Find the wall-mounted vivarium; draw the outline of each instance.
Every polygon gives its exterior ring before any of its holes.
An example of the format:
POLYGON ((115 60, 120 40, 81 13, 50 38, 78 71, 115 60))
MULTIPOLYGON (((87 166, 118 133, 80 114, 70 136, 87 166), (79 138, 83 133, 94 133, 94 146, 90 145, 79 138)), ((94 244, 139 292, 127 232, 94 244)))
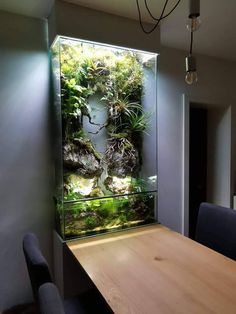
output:
POLYGON ((58 37, 52 48, 52 59, 55 94, 55 113, 57 125, 55 134, 56 142, 56 176, 57 186, 55 198, 56 205, 57 229, 64 239, 91 235, 156 222, 156 190, 157 182, 156 159, 156 54, 61 37, 58 37))

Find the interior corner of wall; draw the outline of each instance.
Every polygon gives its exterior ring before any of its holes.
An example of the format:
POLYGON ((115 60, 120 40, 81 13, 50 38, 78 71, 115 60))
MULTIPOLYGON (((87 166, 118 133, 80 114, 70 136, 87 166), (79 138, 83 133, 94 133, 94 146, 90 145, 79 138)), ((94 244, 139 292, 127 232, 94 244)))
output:
POLYGON ((53 7, 50 14, 48 18, 48 33, 49 43, 49 47, 51 46, 57 34, 56 28, 57 30, 56 21, 56 1, 53 7))

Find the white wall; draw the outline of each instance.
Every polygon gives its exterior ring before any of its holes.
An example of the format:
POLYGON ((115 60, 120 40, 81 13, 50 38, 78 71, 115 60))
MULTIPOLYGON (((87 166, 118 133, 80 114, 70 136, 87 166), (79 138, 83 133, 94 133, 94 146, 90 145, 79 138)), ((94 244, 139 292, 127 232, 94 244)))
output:
MULTIPOLYGON (((187 86, 184 81, 185 71, 185 52, 174 49, 162 47, 159 60, 158 73, 158 209, 160 222, 172 228, 177 231, 181 232, 182 228, 182 212, 183 192, 182 188, 183 180, 183 114, 182 95, 185 94, 189 101, 199 103, 208 104, 209 108, 216 105, 226 107, 232 105, 232 117, 235 117, 236 97, 236 79, 234 72, 236 69, 236 63, 219 59, 202 56, 197 56, 197 65, 199 77, 199 81, 197 85, 193 86, 187 86)), ((232 158, 232 177, 230 194, 234 193, 231 188, 235 186, 235 163, 232 158)), ((232 156, 235 156, 235 137, 232 132, 232 156)), ((235 129, 235 118, 232 118, 232 131, 235 129)))
POLYGON ((47 41, 46 22, 2 12, 0 12, 0 71, 1 75, 0 84, 0 267, 1 271, 0 290, 0 310, 22 302, 31 301, 31 289, 22 250, 22 236, 29 231, 35 232, 41 241, 42 247, 47 258, 51 262, 52 205, 51 198, 52 178, 50 148, 49 115, 49 67, 47 51, 47 41))
POLYGON ((207 201, 213 203, 224 206, 230 207, 230 173, 231 147, 231 107, 227 108, 213 108, 208 111, 207 116, 208 114, 207 127, 208 131, 207 138, 207 201))

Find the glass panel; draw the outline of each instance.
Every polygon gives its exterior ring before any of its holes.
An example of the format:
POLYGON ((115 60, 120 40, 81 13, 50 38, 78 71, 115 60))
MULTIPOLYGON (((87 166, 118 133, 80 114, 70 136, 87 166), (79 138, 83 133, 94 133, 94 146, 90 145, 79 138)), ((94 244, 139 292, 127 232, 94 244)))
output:
POLYGON ((55 173, 55 197, 56 209, 55 218, 56 228, 60 235, 64 237, 64 223, 63 198, 63 172, 62 149, 62 143, 61 120, 61 81, 60 74, 61 76, 60 67, 60 39, 58 38, 51 49, 51 60, 52 72, 53 94, 53 118, 53 129, 54 145, 55 145, 54 149, 55 173))
POLYGON ((60 94, 60 102, 57 98, 56 105, 61 127, 56 136, 59 142, 57 148, 58 160, 56 170, 57 186, 56 201, 58 208, 61 234, 66 238, 128 227, 153 221, 155 217, 156 202, 154 195, 157 186, 156 153, 156 54, 60 37, 53 46, 53 71, 58 83, 58 69, 60 69, 60 94), (144 207, 138 204, 136 200, 140 200, 144 207), (59 66, 56 60, 60 59, 59 66), (125 203, 127 207, 124 211, 125 203))
POLYGON ((117 230, 124 228, 131 227, 152 223, 155 221, 154 213, 155 203, 155 193, 148 193, 131 194, 127 195, 106 197, 88 200, 88 199, 64 204, 65 216, 65 237, 68 238, 95 234, 117 230))

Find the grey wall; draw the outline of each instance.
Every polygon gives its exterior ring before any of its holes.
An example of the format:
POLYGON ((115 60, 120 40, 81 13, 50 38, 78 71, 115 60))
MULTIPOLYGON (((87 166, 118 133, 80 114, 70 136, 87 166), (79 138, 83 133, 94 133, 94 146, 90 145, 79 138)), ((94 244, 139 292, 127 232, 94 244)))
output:
POLYGON ((0 86, 0 192, 0 291, 0 311, 15 304, 30 301, 32 296, 30 285, 22 250, 22 236, 29 231, 34 231, 38 236, 47 259, 51 262, 52 203, 51 198, 52 176, 50 150, 49 115, 49 67, 47 51, 47 41, 46 22, 2 12, 0 12, 0 71, 1 75, 0 86))
POLYGON ((60 35, 104 43, 153 52, 158 52, 160 45, 160 36, 159 29, 147 36, 147 35, 143 33, 138 22, 125 18, 97 11, 71 4, 58 0, 56 0, 54 9, 49 20, 49 40, 51 44, 57 35, 60 35))
MULTIPOLYGON (((236 79, 234 75, 236 68, 236 63, 219 59, 202 56, 197 56, 197 65, 199 77, 199 81, 197 85, 193 86, 187 86, 184 81, 185 72, 184 59, 186 54, 182 51, 174 49, 162 47, 159 60, 158 73, 158 204, 159 220, 163 223, 177 231, 181 232, 182 228, 183 180, 183 99, 182 95, 185 94, 189 101, 199 103, 208 104, 209 108, 217 105, 226 108, 232 106, 231 134, 235 129, 235 119, 236 93, 235 87, 236 79)), ((233 189, 235 185, 235 163, 232 158, 231 185, 229 193, 233 195, 233 189)), ((235 156, 235 136, 232 136, 232 147, 231 156, 235 156)))

